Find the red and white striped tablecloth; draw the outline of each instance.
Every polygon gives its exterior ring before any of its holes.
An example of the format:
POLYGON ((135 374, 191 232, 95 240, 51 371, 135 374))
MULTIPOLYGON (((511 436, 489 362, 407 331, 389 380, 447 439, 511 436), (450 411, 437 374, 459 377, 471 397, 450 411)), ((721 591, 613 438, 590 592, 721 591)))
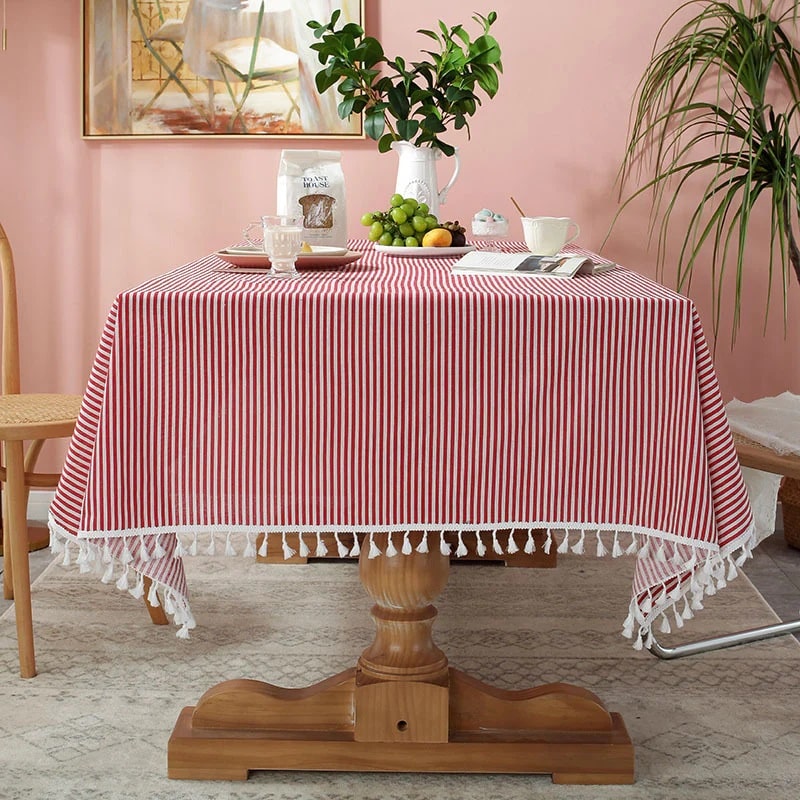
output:
POLYGON ((548 546, 614 556, 638 549, 628 632, 644 629, 686 594, 687 600, 672 611, 678 625, 734 572, 733 551, 746 555, 752 543, 751 513, 698 314, 689 300, 631 271, 617 269, 595 277, 568 280, 452 274, 448 258, 387 257, 364 242, 350 243, 365 253, 358 262, 335 270, 305 270, 297 281, 230 272, 214 254, 119 294, 110 312, 50 515, 55 547, 78 543, 78 561, 137 595, 145 573, 163 590, 184 636, 192 624, 181 557, 205 533, 205 545, 251 554, 254 534, 266 531, 307 531, 310 548, 318 531, 388 531, 396 534, 398 555, 405 531, 459 531, 505 549, 529 545, 495 535, 501 529, 548 529, 548 546))

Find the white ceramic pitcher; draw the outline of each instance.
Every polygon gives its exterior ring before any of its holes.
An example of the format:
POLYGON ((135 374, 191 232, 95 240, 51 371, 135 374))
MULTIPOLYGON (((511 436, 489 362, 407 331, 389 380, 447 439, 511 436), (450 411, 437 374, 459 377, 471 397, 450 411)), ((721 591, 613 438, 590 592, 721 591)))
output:
POLYGON ((405 141, 394 141, 390 147, 398 154, 399 160, 395 192, 405 197, 410 197, 428 205, 431 214, 438 216, 440 205, 445 203, 448 192, 457 179, 460 169, 460 162, 457 149, 454 155, 455 169, 448 183, 442 190, 438 189, 436 162, 443 154, 438 148, 420 147, 405 141))

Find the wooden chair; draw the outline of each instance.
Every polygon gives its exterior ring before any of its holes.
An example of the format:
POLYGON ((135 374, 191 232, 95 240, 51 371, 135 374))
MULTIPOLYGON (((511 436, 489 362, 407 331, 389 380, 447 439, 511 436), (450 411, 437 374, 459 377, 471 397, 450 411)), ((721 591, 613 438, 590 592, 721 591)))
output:
POLYGON ((73 433, 82 397, 59 394, 20 394, 19 340, 15 275, 12 250, 4 229, 0 224, 0 262, 2 297, 2 353, 0 357, 2 384, 0 398, 0 439, 4 456, 0 464, 0 481, 4 484, 3 501, 4 598, 14 600, 21 677, 28 678, 36 676, 32 622, 27 532, 27 502, 30 488, 54 488, 59 478, 59 473, 34 473, 35 464, 45 440, 69 437, 73 433))
MULTIPOLYGON (((674 659, 762 640, 778 636, 800 632, 800 619, 797 619, 700 640, 669 648, 662 647, 653 636, 650 652, 662 659, 674 659)), ((734 434, 734 441, 738 458, 741 466, 776 474, 795 480, 800 479, 800 456, 780 454, 739 434, 734 434)))

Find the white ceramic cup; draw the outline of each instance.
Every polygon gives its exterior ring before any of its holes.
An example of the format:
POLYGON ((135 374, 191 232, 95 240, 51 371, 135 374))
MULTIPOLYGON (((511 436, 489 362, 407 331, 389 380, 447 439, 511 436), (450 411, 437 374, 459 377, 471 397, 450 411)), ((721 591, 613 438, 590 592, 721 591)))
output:
POLYGON ((521 217, 524 239, 528 250, 536 255, 551 256, 559 252, 563 247, 576 239, 580 233, 579 225, 568 217, 521 217), (574 227, 574 232, 570 235, 570 227, 574 227))

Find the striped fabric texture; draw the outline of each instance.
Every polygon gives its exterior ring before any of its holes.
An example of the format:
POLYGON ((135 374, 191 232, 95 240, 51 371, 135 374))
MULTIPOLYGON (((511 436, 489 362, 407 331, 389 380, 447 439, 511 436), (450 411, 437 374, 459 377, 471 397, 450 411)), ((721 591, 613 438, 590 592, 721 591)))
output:
MULTIPOLYGON (((231 272, 214 254, 120 294, 109 313, 50 517, 55 539, 82 543, 79 558, 105 566, 107 580, 125 565, 117 584, 136 592, 138 572, 152 577, 178 609, 182 631, 191 626, 178 534, 216 532, 220 546, 242 536, 268 531, 461 532, 490 537, 499 529, 548 529, 553 547, 613 554, 638 549, 629 621, 648 631, 654 619, 690 591, 694 608, 736 571, 730 555, 751 545, 752 517, 710 356, 696 310, 689 300, 625 268, 574 279, 452 274, 448 258, 387 257, 362 240, 350 245, 365 252, 359 261, 339 269, 305 271, 294 281, 231 272)), ((505 548, 524 544, 500 539, 505 548)))

